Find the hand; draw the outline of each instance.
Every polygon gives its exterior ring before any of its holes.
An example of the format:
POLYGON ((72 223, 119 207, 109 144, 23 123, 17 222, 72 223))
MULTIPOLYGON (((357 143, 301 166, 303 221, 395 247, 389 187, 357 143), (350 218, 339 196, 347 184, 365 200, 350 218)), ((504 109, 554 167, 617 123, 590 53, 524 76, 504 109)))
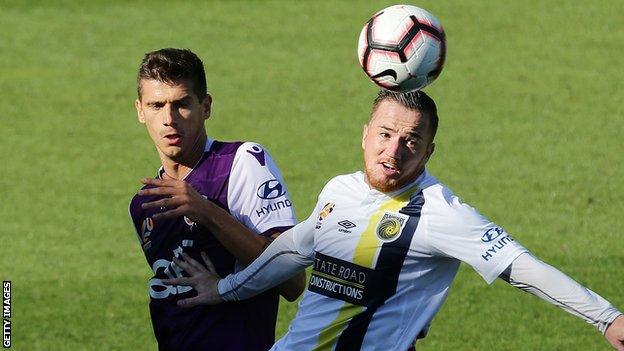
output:
POLYGON ((184 260, 174 257, 173 261, 186 272, 190 274, 190 277, 181 277, 161 280, 168 285, 184 285, 193 287, 199 293, 195 297, 179 300, 176 305, 185 308, 190 308, 198 305, 205 304, 212 305, 220 303, 223 301, 218 291, 218 283, 220 279, 212 263, 205 252, 201 252, 201 256, 207 266, 205 267, 185 253, 181 254, 184 260))
POLYGON ((619 315, 607 329, 605 333, 605 337, 610 344, 618 351, 624 351, 624 315, 619 315))
POLYGON ((146 178, 140 179, 143 184, 155 186, 155 188, 145 189, 139 191, 138 196, 152 195, 163 196, 162 199, 145 203, 142 206, 143 209, 156 208, 163 208, 164 212, 158 213, 153 216, 154 220, 163 219, 169 219, 184 215, 194 222, 203 223, 201 216, 209 211, 204 210, 209 201, 196 191, 191 185, 184 181, 171 178, 165 176, 165 180, 146 178))

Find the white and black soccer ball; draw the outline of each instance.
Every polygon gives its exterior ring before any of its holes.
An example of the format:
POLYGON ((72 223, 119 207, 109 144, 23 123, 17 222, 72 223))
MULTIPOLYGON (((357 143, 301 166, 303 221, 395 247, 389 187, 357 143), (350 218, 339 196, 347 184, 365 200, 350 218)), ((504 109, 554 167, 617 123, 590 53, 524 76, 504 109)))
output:
POLYGON ((358 49, 359 61, 364 71, 374 83, 381 87, 392 91, 407 92, 421 89, 431 83, 439 76, 444 64, 446 53, 446 43, 444 31, 438 19, 430 13, 418 7, 409 5, 395 5, 381 10, 368 21, 362 30, 359 38, 358 49))

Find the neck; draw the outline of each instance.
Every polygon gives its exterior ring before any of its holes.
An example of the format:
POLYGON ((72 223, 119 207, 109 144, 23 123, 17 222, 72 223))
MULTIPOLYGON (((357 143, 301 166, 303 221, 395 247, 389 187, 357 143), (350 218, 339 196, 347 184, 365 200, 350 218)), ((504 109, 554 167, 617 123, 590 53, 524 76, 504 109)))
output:
POLYGON ((176 158, 170 158, 160 153, 159 154, 165 174, 171 178, 178 179, 183 179, 193 168, 202 157, 207 140, 207 136, 203 133, 194 144, 192 149, 176 158))

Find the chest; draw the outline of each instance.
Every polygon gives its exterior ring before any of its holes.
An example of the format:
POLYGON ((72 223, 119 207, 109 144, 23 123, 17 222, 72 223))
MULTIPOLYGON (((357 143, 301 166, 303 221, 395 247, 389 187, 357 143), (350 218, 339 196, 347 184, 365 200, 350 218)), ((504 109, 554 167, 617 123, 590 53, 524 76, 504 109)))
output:
POLYGON ((314 237, 314 247, 316 252, 350 262, 365 267, 374 267, 380 252, 391 253, 396 251, 398 255, 405 255, 410 246, 420 218, 419 213, 415 215, 403 211, 411 201, 407 199, 377 198, 349 196, 337 196, 333 198, 329 196, 317 216, 314 237))

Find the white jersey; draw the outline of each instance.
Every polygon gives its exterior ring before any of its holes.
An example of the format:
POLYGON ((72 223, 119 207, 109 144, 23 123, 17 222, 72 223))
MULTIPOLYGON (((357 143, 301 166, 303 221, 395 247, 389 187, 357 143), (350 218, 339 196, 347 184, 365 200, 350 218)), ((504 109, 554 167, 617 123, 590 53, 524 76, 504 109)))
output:
MULTIPOLYGON (((244 142, 236 151, 232 164, 227 187, 227 199, 229 211, 237 220, 256 233, 263 233, 272 228, 294 226, 297 222, 293 205, 290 199, 285 182, 277 166, 267 151, 261 145, 251 142, 244 142)), ((209 140, 205 148, 210 149, 211 140, 209 140)))
POLYGON ((444 301, 461 261, 468 263, 490 284, 526 249, 517 243, 500 227, 483 217, 473 208, 465 204, 447 188, 426 172, 411 184, 395 192, 386 194, 370 188, 366 183, 362 171, 351 174, 335 177, 324 188, 310 217, 292 230, 298 253, 314 258, 309 286, 300 303, 298 312, 286 335, 274 345, 273 350, 406 350, 419 335, 424 335, 431 321, 444 301))

